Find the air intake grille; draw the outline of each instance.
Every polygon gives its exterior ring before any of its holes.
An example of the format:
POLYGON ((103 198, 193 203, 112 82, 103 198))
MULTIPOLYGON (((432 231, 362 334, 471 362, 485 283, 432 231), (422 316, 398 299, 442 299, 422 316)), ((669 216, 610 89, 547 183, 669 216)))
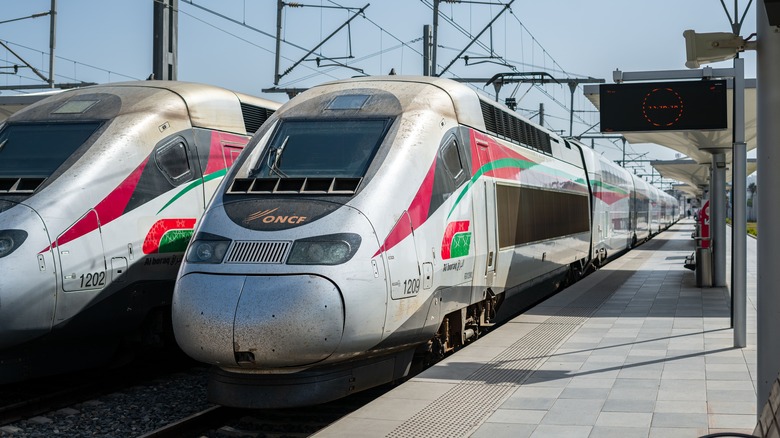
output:
POLYGON ((226 263, 239 263, 280 264, 284 262, 291 246, 291 242, 287 241, 236 241, 229 250, 225 260, 226 263))
POLYGON ((269 109, 248 104, 243 102, 240 104, 247 133, 251 134, 256 132, 267 119, 272 115, 274 111, 269 109))
POLYGON ((549 134, 518 118, 484 101, 480 101, 484 121, 487 131, 503 139, 538 150, 545 153, 551 154, 552 152, 549 134))
POLYGON ((294 194, 331 195, 354 195, 363 178, 328 178, 236 178, 228 189, 227 194, 283 194, 287 195, 294 194))

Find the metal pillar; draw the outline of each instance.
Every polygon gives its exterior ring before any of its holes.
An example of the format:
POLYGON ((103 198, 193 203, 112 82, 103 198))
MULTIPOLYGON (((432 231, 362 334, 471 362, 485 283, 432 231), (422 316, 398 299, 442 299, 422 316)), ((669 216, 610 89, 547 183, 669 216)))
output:
POLYGON ((570 90, 570 123, 569 136, 571 137, 573 134, 573 125, 574 103, 574 96, 577 86, 577 82, 572 82, 568 83, 570 90))
POLYGON ((725 169, 726 165, 724 153, 713 154, 710 202, 710 221, 711 243, 713 262, 713 286, 718 287, 723 287, 727 285, 726 280, 726 225, 725 221, 726 215, 725 195, 726 191, 725 178, 725 169))
POLYGON ((153 78, 161 80, 177 80, 177 49, 178 27, 178 0, 154 0, 153 27, 153 78))
POLYGON ((432 66, 432 33, 430 25, 423 25, 423 76, 431 76, 432 66))
POLYGON ((747 299, 746 286, 747 279, 746 272, 747 267, 746 236, 746 173, 747 163, 745 138, 744 91, 745 84, 744 75, 744 60, 737 57, 734 61, 733 106, 734 106, 732 160, 732 255, 731 259, 732 273, 731 289, 732 307, 732 321, 734 341, 734 346, 740 348, 746 347, 746 303, 747 299))
POLYGON ((437 58, 438 36, 439 7, 440 0, 433 0, 433 14, 432 45, 431 61, 430 76, 437 76, 437 58))
POLYGON ((621 167, 625 168, 626 156, 626 140, 624 136, 622 139, 622 154, 621 167))
POLYGON ((55 57, 56 35, 56 0, 51 0, 50 21, 50 39, 49 66, 49 70, 48 83, 50 88, 54 88, 54 75, 55 57))
POLYGON ((759 415, 769 396, 771 387, 780 370, 780 348, 777 348, 777 333, 780 333, 780 294, 776 292, 780 281, 779 257, 777 249, 780 238, 780 202, 773 201, 775 191, 780 192, 780 127, 776 119, 780 111, 780 28, 769 25, 764 2, 758 2, 755 6, 757 17, 757 89, 761 91, 757 93, 757 144, 758 186, 762 192, 763 201, 758 209, 758 222, 763 225, 757 244, 758 248, 757 311, 757 411, 759 415))
POLYGON ((279 85, 280 75, 279 73, 280 69, 280 56, 281 44, 282 26, 283 10, 284 4, 283 0, 277 0, 277 18, 276 35, 275 58, 274 85, 279 85))

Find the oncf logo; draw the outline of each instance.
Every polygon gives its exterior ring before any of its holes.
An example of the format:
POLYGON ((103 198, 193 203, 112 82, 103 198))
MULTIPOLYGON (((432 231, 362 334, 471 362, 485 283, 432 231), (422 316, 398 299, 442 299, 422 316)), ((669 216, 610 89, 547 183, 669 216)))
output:
POLYGON ((248 216, 243 222, 247 223, 258 220, 266 224, 300 224, 306 221, 308 217, 293 214, 291 215, 274 215, 273 213, 277 211, 279 207, 272 209, 268 209, 254 213, 248 216))
POLYGON ((278 216, 267 216, 263 217, 262 222, 265 223, 280 223, 295 224, 299 224, 303 222, 307 219, 305 216, 297 216, 293 215, 289 216, 284 216, 280 215, 278 216))

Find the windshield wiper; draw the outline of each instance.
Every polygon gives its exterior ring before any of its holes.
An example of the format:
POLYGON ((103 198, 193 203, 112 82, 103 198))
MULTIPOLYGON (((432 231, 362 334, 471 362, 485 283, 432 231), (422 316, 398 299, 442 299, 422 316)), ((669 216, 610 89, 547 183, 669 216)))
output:
MULTIPOLYGON (((269 173, 272 172, 276 174, 282 178, 286 178, 287 176, 278 166, 281 159, 282 154, 288 142, 290 137, 288 135, 282 143, 274 152, 274 157, 272 162, 269 167, 269 173)), ((269 154, 269 159, 271 158, 269 154)))

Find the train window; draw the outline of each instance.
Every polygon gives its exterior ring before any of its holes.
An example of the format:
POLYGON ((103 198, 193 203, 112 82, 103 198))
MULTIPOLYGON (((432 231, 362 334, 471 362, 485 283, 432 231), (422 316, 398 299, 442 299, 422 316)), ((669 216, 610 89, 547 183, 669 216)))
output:
POLYGON ((192 173, 188 157, 186 146, 183 139, 177 138, 159 148, 155 156, 155 160, 159 169, 169 180, 174 185, 178 185, 191 179, 192 173))
POLYGON ((504 185, 500 184, 496 186, 499 245, 503 248, 581 233, 589 230, 589 217, 588 196, 583 194, 548 190, 532 187, 523 187, 504 185))
POLYGON ((362 108, 368 100, 370 96, 368 95, 342 95, 336 97, 327 105, 326 109, 331 110, 358 110, 362 108))
POLYGON ((271 142, 251 173, 252 177, 323 177, 354 178, 364 176, 372 159, 381 143, 390 124, 390 119, 340 119, 318 120, 283 120, 277 129, 271 142))
POLYGON ((81 114, 85 112, 94 105, 100 101, 96 100, 72 100, 66 102, 60 106, 51 113, 56 114, 81 114))
POLYGON ((463 167, 457 141, 454 136, 448 140, 443 149, 441 154, 446 168, 454 180, 457 180, 460 175, 463 171, 463 167))
POLYGON ((102 122, 87 122, 85 123, 40 123, 8 124, 0 132, 0 177, 48 177, 70 157, 98 129, 102 122))

